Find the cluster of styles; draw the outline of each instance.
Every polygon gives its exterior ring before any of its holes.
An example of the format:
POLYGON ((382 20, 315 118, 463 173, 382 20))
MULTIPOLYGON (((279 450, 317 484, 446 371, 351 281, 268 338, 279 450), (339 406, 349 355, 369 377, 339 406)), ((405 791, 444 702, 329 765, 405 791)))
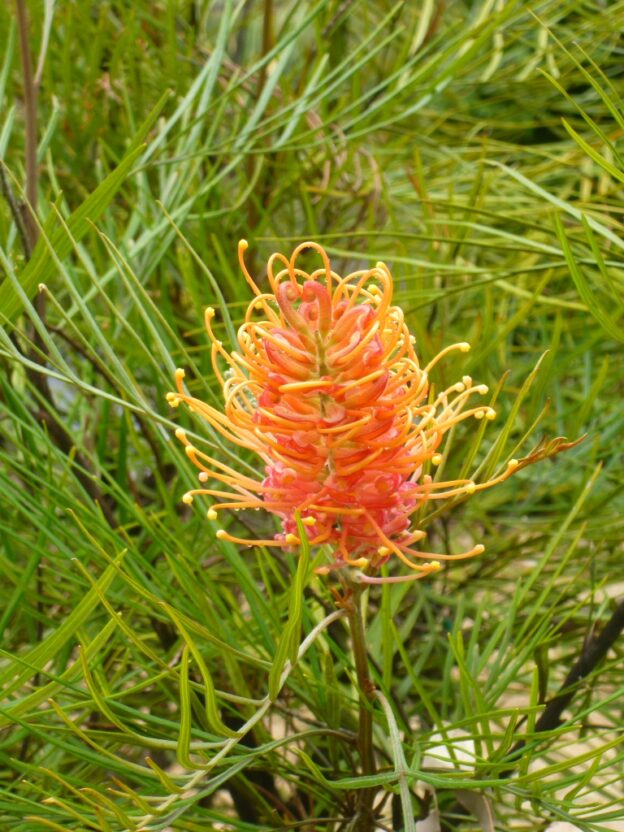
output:
POLYGON ((176 370, 177 391, 166 396, 173 407, 183 403, 203 417, 226 439, 257 454, 264 462, 265 477, 256 481, 194 447, 182 428, 175 432, 198 469, 201 487, 185 494, 182 500, 190 504, 196 494, 218 498, 207 513, 212 521, 220 510, 264 509, 278 516, 283 530, 270 540, 243 540, 220 529, 216 536, 238 543, 290 547, 299 545, 296 514, 301 518, 311 545, 329 544, 332 554, 323 571, 349 566, 358 568, 358 579, 366 583, 417 579, 438 570, 442 560, 467 558, 484 551, 481 543, 462 553, 433 555, 416 547, 426 533, 411 526, 411 517, 427 502, 471 494, 505 480, 513 471, 564 448, 562 440, 521 460, 510 460, 502 472, 482 484, 466 479, 439 481, 429 473, 443 461, 441 449, 446 433, 463 419, 494 419, 495 411, 481 400, 488 390, 465 376, 441 393, 431 393, 429 375, 433 366, 450 352, 470 350, 466 342, 449 345, 422 368, 401 308, 392 305, 393 279, 385 263, 341 277, 333 271, 325 249, 313 242, 301 243, 289 258, 276 252, 267 264, 269 291, 262 292, 249 273, 244 260, 247 241, 239 242, 239 264, 254 295, 238 333, 238 350, 229 353, 213 332, 214 309, 206 310, 206 325, 212 344, 212 362, 225 399, 223 412, 186 393, 183 369, 176 370), (378 570, 393 554, 411 570, 407 576, 379 577, 378 570), (319 254, 322 266, 309 274, 296 265, 300 253, 311 248, 319 254))

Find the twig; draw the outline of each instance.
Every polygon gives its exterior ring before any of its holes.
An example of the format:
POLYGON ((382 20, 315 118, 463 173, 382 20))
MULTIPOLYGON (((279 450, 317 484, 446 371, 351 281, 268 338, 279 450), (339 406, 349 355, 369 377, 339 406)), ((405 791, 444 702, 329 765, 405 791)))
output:
MULTIPOLYGON (((262 55, 263 57, 274 47, 273 18, 273 0, 264 0, 263 24, 262 43, 262 55)), ((263 90, 267 75, 267 66, 266 62, 261 69, 260 78, 258 88, 258 94, 263 90)))
MULTIPOLYGON (((553 730, 561 724, 561 715, 571 702, 579 689, 579 683, 591 673, 594 669, 605 657, 624 629, 624 598, 618 605, 607 623, 598 636, 592 637, 582 650, 580 656, 570 670, 558 692, 549 702, 535 725, 535 733, 553 730)), ((526 740, 520 740, 513 748, 509 755, 513 759, 526 745, 526 740)), ((511 771, 504 774, 509 775, 511 771)))
POLYGON ((23 77, 25 124, 25 152, 26 186, 25 190, 27 202, 24 219, 30 250, 29 257, 38 237, 38 228, 35 219, 37 207, 38 174, 37 165, 37 108, 38 86, 33 75, 28 28, 28 12, 26 0, 16 0, 17 21, 23 77))
POLYGON ((26 259, 30 259, 32 251, 25 222, 23 213, 14 193, 9 180, 4 162, 0 159, 0 192, 8 204, 11 215, 16 227, 26 259))

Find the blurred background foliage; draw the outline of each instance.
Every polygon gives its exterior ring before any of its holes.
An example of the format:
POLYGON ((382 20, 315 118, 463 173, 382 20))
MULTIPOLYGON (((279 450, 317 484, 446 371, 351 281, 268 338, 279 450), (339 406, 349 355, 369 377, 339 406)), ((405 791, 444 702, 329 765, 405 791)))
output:
MULTIPOLYGON (((564 820, 583 830, 611 830, 622 818, 622 641, 576 685, 560 720, 545 730, 538 719, 594 636, 616 622, 622 595, 623 261, 622 216, 622 3, 595 0, 367 2, 363 1, 28 2, 34 86, 24 82, 14 4, 0 7, 0 319, 0 635, 0 828, 15 830, 351 830, 356 794, 365 785, 378 788, 379 829, 537 830, 564 820), (298 616, 312 642, 293 667, 275 666, 276 645, 291 607, 296 557, 277 551, 241 550, 216 539, 203 507, 179 503, 194 474, 172 433, 178 424, 232 465, 258 465, 222 443, 205 425, 167 409, 175 366, 185 366, 190 390, 213 403, 220 401, 201 324, 204 306, 217 306, 224 341, 233 339, 249 296, 236 264, 236 243, 248 238, 251 269, 261 280, 267 255, 312 237, 325 244, 339 273, 385 260, 424 362, 449 342, 469 340, 474 350, 437 368, 434 382, 446 385, 467 372, 490 385, 499 419, 452 436, 449 469, 486 472, 500 459, 527 454, 542 436, 589 436, 580 446, 428 521, 430 547, 448 552, 482 540, 487 552, 416 585, 372 589, 368 601, 370 659, 392 715, 374 706, 379 774, 362 780, 354 744, 358 703, 345 626, 333 613, 332 580, 309 577, 298 616), (27 240, 25 116, 35 90, 37 231, 27 240)), ((236 518, 236 533, 273 533, 271 517, 236 518)))

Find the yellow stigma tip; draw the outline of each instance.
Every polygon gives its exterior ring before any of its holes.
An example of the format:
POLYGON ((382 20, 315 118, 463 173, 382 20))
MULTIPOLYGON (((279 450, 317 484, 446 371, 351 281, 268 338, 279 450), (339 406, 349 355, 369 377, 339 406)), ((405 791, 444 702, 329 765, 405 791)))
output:
POLYGON ((182 498, 182 502, 188 505, 192 504, 193 502, 193 495, 189 493, 185 493, 182 498))
POLYGON ((222 529, 218 529, 216 533, 216 537, 221 540, 227 538, 227 532, 222 529))
POLYGON ((288 544, 293 545, 298 545, 300 542, 299 538, 295 535, 291 533, 289 533, 285 536, 285 540, 288 544))
POLYGON ((239 248, 243 249, 247 249, 249 245, 247 240, 245 239, 241 239, 239 242, 239 248))
POLYGON ((190 456, 191 455, 195 452, 195 448, 192 444, 188 444, 185 448, 185 452, 190 456))
POLYGON ((353 561, 352 561, 351 565, 360 568, 364 568, 368 567, 370 562, 367 558, 363 557, 360 558, 353 561))
POLYGON ((436 466, 440 465, 443 459, 443 458, 442 454, 438 453, 436 453, 431 457, 431 461, 434 466, 436 466))
POLYGON ((458 344, 459 351, 467 353, 471 349, 471 345, 467 342, 462 342, 458 344))
POLYGON ((480 385, 475 388, 479 394, 484 395, 488 393, 489 389, 487 385, 483 384, 481 385, 480 385))
POLYGON ((432 571, 439 571, 442 567, 441 563, 438 561, 432 561, 427 564, 426 564, 430 569, 432 571))
MULTIPOLYGON (((207 512, 207 519, 212 521, 216 520, 218 516, 217 511, 211 508, 207 512)), ((218 532, 217 535, 218 537, 218 532)))
POLYGON ((476 485, 474 482, 470 482, 466 484, 465 489, 468 494, 472 494, 475 493, 476 489, 476 485))
POLYGON ((215 316, 215 311, 213 307, 207 307, 205 313, 208 318, 211 319, 215 316))
POLYGON ((202 471, 198 474, 198 478, 200 482, 205 483, 208 479, 209 477, 207 472, 206 471, 202 471))
POLYGON ((385 557, 389 555, 391 551, 388 547, 384 546, 380 546, 377 550, 378 555, 381 557, 385 557))
POLYGON ((184 379, 185 377, 185 370, 182 368, 176 368, 175 373, 176 380, 177 379, 184 379))
POLYGON ((177 428, 175 431, 175 436, 178 440, 185 441, 186 437, 186 433, 184 429, 182 428, 177 428))
POLYGON ((518 459, 512 458, 514 459, 509 460, 506 466, 510 469, 514 469, 518 467, 519 463, 518 459))
POLYGON ((317 522, 315 517, 309 516, 305 516, 301 521, 303 525, 307 526, 311 526, 315 524, 317 522))
POLYGON ((485 546, 482 544, 476 544, 473 550, 474 554, 482 554, 485 550, 485 546))
POLYGON ((494 420, 496 417, 496 412, 493 408, 488 408, 488 409, 485 413, 485 417, 489 420, 494 420))

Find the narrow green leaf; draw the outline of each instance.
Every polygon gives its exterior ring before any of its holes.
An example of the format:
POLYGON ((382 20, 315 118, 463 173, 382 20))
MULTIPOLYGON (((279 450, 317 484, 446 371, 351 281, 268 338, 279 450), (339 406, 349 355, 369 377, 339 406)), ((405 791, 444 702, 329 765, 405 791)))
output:
MULTIPOLYGON (((73 611, 67 616, 55 631, 23 657, 33 668, 42 669, 51 655, 55 655, 78 630, 94 611, 100 594, 106 592, 117 573, 116 565, 111 565, 104 572, 73 611)), ((7 683, 2 692, 3 699, 22 686, 34 674, 31 669, 18 669, 21 665, 16 661, 7 664, 0 674, 0 684, 7 683)), ((123 554, 117 557, 117 562, 122 558, 123 554)))
POLYGON ((309 576, 310 558, 310 547, 305 528, 298 513, 295 516, 300 542, 299 559, 289 601, 288 621, 282 633, 269 675, 269 697, 272 701, 277 698, 280 688, 280 681, 287 659, 293 664, 296 662, 301 634, 303 599, 304 590, 309 576))
POLYGON ((595 294, 575 259, 567 238, 560 215, 555 214, 555 225, 569 270, 580 296, 587 306, 590 312, 610 336, 616 340, 624 342, 624 328, 602 309, 597 300, 595 294))
POLYGON ((221 719, 212 677, 195 641, 182 623, 180 618, 172 608, 167 605, 167 610, 186 643, 185 649, 189 648, 200 671, 204 685, 204 694, 206 719, 211 730, 218 735, 230 737, 236 737, 237 733, 226 726, 221 719))
POLYGON ((180 687, 179 691, 180 695, 180 723, 177 750, 177 758, 179 763, 187 768, 192 768, 190 757, 191 721, 190 688, 188 675, 189 663, 189 646, 185 645, 182 652, 180 668, 180 687))
MULTIPOLYGON (((69 687, 80 677, 81 663, 76 660, 58 679, 40 687, 27 696, 21 699, 12 707, 7 709, 4 714, 0 714, 0 728, 10 723, 13 716, 17 717, 35 710, 44 702, 65 688, 69 687)), ((108 642, 117 625, 114 620, 110 620, 82 652, 86 661, 90 661, 108 642)), ((31 668, 32 675, 36 672, 36 668, 31 668)))

